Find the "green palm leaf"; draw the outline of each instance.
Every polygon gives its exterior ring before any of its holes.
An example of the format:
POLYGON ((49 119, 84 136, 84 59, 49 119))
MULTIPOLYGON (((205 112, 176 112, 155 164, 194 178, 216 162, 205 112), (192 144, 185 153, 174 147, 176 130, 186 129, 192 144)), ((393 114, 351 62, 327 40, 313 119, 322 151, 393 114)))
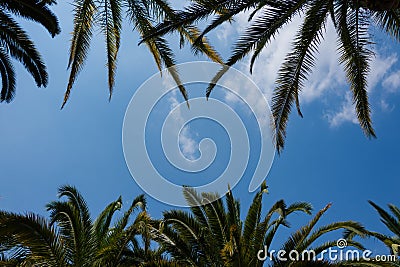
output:
POLYGON ((35 22, 39 23, 44 26, 53 37, 58 34, 59 34, 61 30, 59 26, 57 17, 55 15, 44 3, 44 1, 33 0, 16 0, 12 1, 1 1, 0 6, 2 9, 7 10, 12 13, 16 15, 35 22))
POLYGON ((44 218, 31 213, 25 215, 21 215, 13 213, 4 212, 0 211, 0 236, 1 240, 4 235, 12 235, 15 242, 24 247, 28 247, 29 251, 26 256, 29 260, 40 266, 58 266, 62 267, 68 265, 64 258, 65 253, 61 239, 53 228, 48 224, 44 218))
POLYGON ((0 102, 6 101, 8 104, 14 98, 15 92, 15 82, 16 84, 15 72, 9 57, 5 50, 1 48, 0 51, 0 72, 2 80, 2 89, 0 95, 0 102))
POLYGON ((346 76, 350 84, 350 88, 353 94, 353 102, 354 100, 358 120, 366 136, 371 137, 376 137, 375 132, 372 126, 371 116, 371 112, 368 99, 367 84, 367 76, 370 70, 369 65, 372 53, 367 47, 370 43, 368 33, 368 19, 363 12, 358 9, 352 10, 347 10, 349 9, 347 1, 337 1, 340 3, 336 6, 338 17, 338 23, 337 30, 340 40, 340 45, 339 49, 340 57, 340 63, 344 65, 346 76))
POLYGON ((70 54, 69 59, 68 68, 70 68, 70 74, 66 92, 65 91, 64 100, 61 108, 63 108, 69 98, 71 90, 77 76, 82 68, 88 53, 90 44, 90 40, 92 35, 92 29, 94 21, 94 17, 96 10, 95 4, 93 0, 74 0, 74 26, 70 49, 70 54))
MULTIPOLYGON (((309 4, 310 8, 307 10, 304 21, 300 29, 295 38, 293 45, 293 49, 287 56, 278 73, 277 83, 272 100, 272 111, 274 116, 276 131, 276 146, 279 153, 284 145, 287 123, 293 102, 295 102, 300 116, 303 116, 300 110, 299 97, 299 93, 306 79, 315 63, 315 54, 321 41, 322 36, 322 32, 325 28, 325 23, 329 10, 329 1, 316 0, 309 4)), ((262 42, 257 48, 252 59, 252 64, 255 58, 259 53, 264 45, 262 42)))
POLYGON ((105 37, 106 47, 107 60, 108 76, 108 84, 110 96, 111 99, 115 80, 115 73, 117 61, 117 56, 120 45, 120 39, 122 19, 121 10, 122 0, 103 0, 99 5, 98 23, 100 26, 101 30, 105 37))

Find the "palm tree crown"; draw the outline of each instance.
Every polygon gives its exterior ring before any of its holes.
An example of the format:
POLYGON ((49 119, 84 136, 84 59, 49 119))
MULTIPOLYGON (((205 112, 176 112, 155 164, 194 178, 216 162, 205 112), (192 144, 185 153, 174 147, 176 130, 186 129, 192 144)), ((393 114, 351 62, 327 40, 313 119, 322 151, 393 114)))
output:
MULTIPOLYGON (((175 31, 180 27, 195 24, 200 20, 213 17, 212 21, 204 30, 195 43, 201 43, 203 36, 223 23, 231 20, 236 14, 250 10, 249 25, 236 42, 231 55, 225 64, 231 66, 252 53, 250 71, 252 71, 255 61, 261 52, 282 28, 300 14, 304 18, 292 43, 292 49, 287 55, 279 70, 272 101, 272 107, 276 131, 276 146, 279 152, 284 146, 287 123, 293 104, 301 117, 299 94, 314 66, 319 44, 323 38, 328 19, 332 21, 336 30, 338 40, 339 62, 343 65, 353 98, 358 120, 367 137, 376 137, 375 132, 372 126, 370 105, 368 99, 367 86, 367 76, 370 70, 370 63, 372 54, 372 38, 368 31, 370 25, 375 25, 397 41, 400 41, 400 17, 399 0, 374 1, 370 0, 303 0, 281 1, 250 0, 240 1, 214 0, 193 1, 191 5, 181 11, 177 12, 174 20, 167 20, 157 26, 156 31, 143 40, 175 31)), ((209 96, 216 83, 226 70, 224 67, 215 77, 207 89, 207 97, 209 96)))
MULTIPOLYGON (((103 0, 99 1, 89 0, 74 0, 74 26, 70 49, 70 54, 68 66, 70 70, 69 80, 62 107, 64 106, 69 98, 72 87, 87 57, 90 46, 90 42, 94 27, 99 26, 105 38, 107 61, 109 93, 111 97, 113 91, 115 74, 117 63, 117 55, 119 50, 123 13, 125 12, 134 29, 143 37, 151 34, 154 30, 154 24, 164 19, 174 19, 175 15, 175 11, 166 0, 103 0)), ((177 70, 174 66, 175 62, 173 51, 169 47, 168 42, 163 38, 158 36, 156 37, 147 39, 145 43, 160 70, 163 66, 167 67, 170 73, 176 82, 185 99, 188 99, 187 93, 181 84, 177 70)), ((213 48, 208 44, 206 39, 202 38, 203 42, 194 44, 194 41, 199 38, 199 31, 195 26, 189 25, 176 28, 180 36, 180 45, 183 46, 187 40, 192 45, 194 53, 203 53, 216 62, 222 62, 219 56, 213 48)))
POLYGON ((30 266, 55 266, 59 267, 78 266, 82 267, 87 266, 136 266, 153 260, 157 262, 164 262, 161 253, 150 250, 150 235, 153 222, 146 210, 146 201, 143 195, 136 197, 129 208, 120 219, 114 218, 115 212, 121 209, 122 203, 121 197, 109 204, 93 222, 91 218, 86 202, 74 186, 62 186, 59 190, 59 196, 67 198, 67 201, 54 201, 48 204, 47 208, 50 213, 50 221, 31 213, 24 215, 1 211, 0 216, 0 266, 20 266, 17 264, 26 264, 30 266), (134 219, 132 214, 139 209, 134 219), (138 240, 138 236, 142 236, 142 240, 138 240))
POLYGON ((52 0, 43 1, 39 0, 12 0, 14 1, 0 0, 0 73, 2 81, 2 86, 0 94, 0 102, 9 102, 13 100, 16 88, 16 77, 14 68, 10 59, 13 58, 20 62, 33 77, 38 87, 42 86, 46 87, 48 82, 48 76, 45 65, 40 55, 33 42, 28 35, 20 25, 12 16, 20 17, 31 20, 44 26, 51 35, 53 37, 60 32, 58 21, 56 17, 48 7, 56 2, 52 0))

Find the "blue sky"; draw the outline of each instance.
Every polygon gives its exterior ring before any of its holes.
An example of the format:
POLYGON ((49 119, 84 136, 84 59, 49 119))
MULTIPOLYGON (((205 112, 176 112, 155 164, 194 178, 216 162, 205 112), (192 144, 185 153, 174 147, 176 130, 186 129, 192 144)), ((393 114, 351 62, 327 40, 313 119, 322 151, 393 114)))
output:
MULTIPOLYGON (((103 38, 100 33, 96 32, 86 66, 75 84, 71 97, 64 110, 60 109, 68 78, 67 65, 70 34, 72 30, 71 5, 61 1, 54 9, 60 18, 62 33, 53 39, 39 26, 25 23, 42 54, 49 70, 50 82, 46 89, 37 89, 32 79, 17 62, 17 92, 15 100, 10 104, 0 104, 0 120, 2 124, 0 134, 0 167, 1 171, 0 208, 18 212, 32 211, 46 216, 45 204, 56 198, 57 187, 67 183, 76 186, 85 197, 94 217, 110 202, 122 195, 126 205, 142 191, 133 180, 125 163, 122 147, 122 126, 126 108, 136 89, 157 70, 152 58, 144 46, 137 46, 138 37, 126 23, 123 33, 114 95, 108 103, 108 95, 103 38)), ((367 200, 372 200, 383 207, 390 203, 400 206, 398 197, 400 156, 400 120, 400 79, 399 46, 384 36, 375 33, 379 45, 370 77, 370 98, 373 111, 373 119, 378 139, 368 140, 354 121, 354 114, 343 74, 336 62, 335 39, 332 35, 332 29, 328 26, 326 39, 321 48, 317 67, 301 96, 304 119, 299 118, 295 113, 290 118, 285 149, 281 155, 276 157, 267 179, 270 190, 264 201, 267 208, 282 197, 286 202, 305 201, 312 203, 317 211, 332 201, 333 206, 320 223, 351 219, 362 222, 368 229, 388 233, 367 200)), ((289 45, 297 24, 292 26, 287 27, 278 41, 274 41, 258 59, 252 78, 269 98, 276 72, 289 45)), ((214 142, 224 148, 228 147, 225 134, 218 126, 195 120, 184 135, 182 147, 188 153, 198 157, 197 142, 206 135, 214 135, 214 142)), ((239 15, 235 27, 224 26, 212 35, 212 41, 224 57, 228 56, 232 42, 244 24, 245 18, 239 15)), ((247 192, 250 177, 246 175, 234 189, 234 194, 241 200, 243 210, 248 207, 253 195, 247 192)), ((149 197, 149 210, 154 217, 160 217, 162 211, 171 208, 149 197)), ((205 59, 190 54, 190 49, 177 53, 178 63, 205 59)), ((294 228, 306 222, 310 217, 296 214, 291 220, 294 228)), ((221 155, 213 171, 220 172, 226 162, 226 155, 221 155)), ((374 251, 382 251, 382 246, 377 241, 369 241, 369 248, 374 251)), ((154 153, 154 162, 160 164, 161 171, 165 163, 159 153, 154 153)), ((248 65, 246 59, 236 67, 248 74, 248 65)), ((254 166, 256 160, 251 156, 249 167, 254 166)), ((182 98, 177 93, 175 100, 182 103, 182 98)), ((174 178, 182 180, 186 179, 185 175, 174 178)))

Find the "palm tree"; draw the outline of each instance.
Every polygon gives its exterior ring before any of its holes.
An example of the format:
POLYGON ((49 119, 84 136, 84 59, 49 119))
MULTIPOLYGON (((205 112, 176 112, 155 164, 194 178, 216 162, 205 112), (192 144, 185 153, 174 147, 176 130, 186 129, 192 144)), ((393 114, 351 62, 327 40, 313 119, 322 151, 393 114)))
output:
MULTIPOLYGON (((293 258, 287 256, 282 259, 278 257, 272 258, 269 266, 273 267, 277 266, 282 267, 291 266, 295 267, 308 266, 380 266, 398 266, 391 262, 379 262, 372 258, 368 259, 362 257, 360 253, 352 259, 350 255, 348 259, 344 257, 338 261, 335 259, 329 259, 329 257, 324 256, 325 252, 336 247, 341 244, 336 241, 327 241, 322 244, 315 246, 314 244, 316 240, 328 233, 341 229, 345 230, 344 234, 347 238, 345 241, 345 246, 352 247, 356 249, 362 250, 366 249, 361 244, 353 240, 347 233, 352 233, 363 237, 367 236, 368 232, 362 225, 354 221, 334 222, 315 229, 317 223, 325 212, 330 208, 331 204, 329 204, 322 209, 312 218, 308 224, 302 227, 290 236, 280 249, 281 251, 285 251, 285 255, 293 254, 293 258), (301 255, 297 259, 295 255, 301 255)), ((341 250, 343 247, 339 247, 341 250)))
MULTIPOLYGON (((373 54, 371 49, 373 42, 372 37, 368 31, 370 25, 375 25, 397 41, 400 41, 400 17, 399 0, 376 1, 372 0, 297 0, 287 1, 253 0, 237 1, 217 0, 195 1, 182 11, 177 12, 174 20, 167 20, 157 26, 156 31, 143 40, 175 31, 180 27, 195 24, 200 20, 214 17, 195 43, 198 44, 206 34, 223 23, 231 20, 236 14, 246 11, 252 11, 249 17, 249 25, 235 43, 231 56, 225 63, 228 67, 233 65, 248 55, 252 53, 250 71, 252 71, 253 65, 260 53, 285 25, 291 22, 293 18, 299 15, 303 15, 303 21, 294 38, 291 50, 282 64, 276 81, 277 85, 272 98, 272 107, 276 131, 276 145, 278 152, 283 149, 286 136, 286 127, 291 110, 294 104, 301 117, 299 94, 315 63, 318 46, 323 38, 328 18, 333 22, 338 38, 339 61, 343 66, 352 93, 358 120, 362 129, 367 137, 376 137, 372 124, 367 89, 367 76, 370 70, 370 61, 373 54)), ((207 89, 208 98, 217 81, 228 68, 224 67, 215 77, 207 89)))
MULTIPOLYGON (((390 236, 376 232, 372 231, 367 232, 369 235, 374 237, 381 241, 389 248, 390 252, 394 255, 398 255, 400 246, 400 209, 396 206, 390 203, 388 206, 392 214, 389 213, 373 202, 369 201, 370 205, 377 211, 381 218, 381 220, 390 231, 392 232, 393 236, 390 236)), ((348 234, 354 235, 354 233, 350 233, 348 234)))
POLYGON ((33 21, 40 24, 45 27, 52 37, 61 32, 57 18, 48 7, 56 2, 53 0, 13 0, 14 1, 0 0, 0 73, 2 81, 2 86, 0 94, 0 102, 11 102, 15 96, 16 84, 16 74, 11 59, 12 58, 20 62, 34 79, 38 87, 47 86, 48 82, 48 76, 46 67, 37 49, 25 30, 21 26, 12 16, 21 17, 33 21))
MULTIPOLYGON (((140 264, 149 264, 153 259, 148 255, 157 255, 150 247, 150 229, 153 222, 146 210, 146 201, 143 195, 136 197, 127 211, 118 219, 114 218, 115 212, 121 209, 122 203, 121 197, 109 204, 96 219, 92 221, 87 205, 80 193, 73 186, 61 186, 59 190, 59 197, 66 197, 67 201, 54 201, 48 204, 47 208, 50 213, 50 221, 40 216, 30 213, 24 215, 0 211, 0 255, 4 255, 0 259, 0 264, 32 264, 32 266, 56 266, 60 267, 75 266, 136 266, 140 264), (137 209, 141 209, 132 221, 132 215, 137 209), (137 239, 140 234, 142 240, 137 239)), ((157 261, 163 260, 160 252, 157 261)))
MULTIPOLYGON (((244 221, 240 217, 240 202, 234 198, 230 189, 226 197, 225 205, 215 194, 204 193, 200 195, 190 188, 184 188, 184 195, 190 207, 191 212, 172 210, 164 213, 164 217, 157 232, 154 236, 161 246, 181 266, 263 266, 264 262, 256 257, 261 251, 269 256, 271 244, 280 226, 289 227, 288 216, 293 213, 299 211, 310 214, 312 209, 309 203, 300 202, 287 206, 283 200, 276 202, 270 209, 265 216, 262 216, 262 198, 267 189, 265 182, 254 198, 244 221), (211 202, 210 199, 219 199, 211 202)), ((304 250, 309 250, 316 240, 327 233, 341 229, 347 229, 364 236, 366 231, 359 223, 349 221, 332 223, 314 230, 315 225, 331 205, 327 205, 306 225, 290 236, 281 249, 287 252, 292 251, 297 251, 301 254, 304 250)), ((281 261, 276 258, 272 258, 268 266, 392 266, 388 264, 379 265, 364 261, 353 261, 334 263, 324 259, 307 258, 301 261, 281 261)), ((322 251, 337 246, 336 242, 326 242, 314 248, 317 257, 322 251)), ((348 240, 347 244, 363 250, 362 245, 352 240, 348 240)))
MULTIPOLYGON (((117 63, 117 57, 120 45, 120 38, 122 23, 123 12, 125 11, 127 16, 133 27, 142 37, 149 35, 154 31, 154 24, 164 19, 174 19, 176 13, 166 0, 103 0, 99 1, 89 0, 74 0, 74 27, 72 35, 68 68, 70 68, 70 73, 69 80, 62 107, 65 105, 69 97, 73 85, 86 60, 94 27, 98 26, 105 37, 106 52, 107 56, 108 83, 110 99, 113 91, 115 74, 117 63)), ((177 70, 174 66, 175 62, 173 51, 169 47, 168 42, 163 38, 158 36, 156 37, 147 39, 145 42, 156 63, 158 68, 161 70, 163 66, 167 67, 170 73, 176 82, 185 100, 189 100, 184 87, 181 84, 177 70)), ((180 35, 180 46, 182 47, 186 41, 192 44, 194 53, 203 53, 213 60, 222 63, 222 61, 216 51, 208 44, 206 39, 202 38, 202 43, 194 43, 199 37, 199 30, 191 25, 176 28, 180 35)))

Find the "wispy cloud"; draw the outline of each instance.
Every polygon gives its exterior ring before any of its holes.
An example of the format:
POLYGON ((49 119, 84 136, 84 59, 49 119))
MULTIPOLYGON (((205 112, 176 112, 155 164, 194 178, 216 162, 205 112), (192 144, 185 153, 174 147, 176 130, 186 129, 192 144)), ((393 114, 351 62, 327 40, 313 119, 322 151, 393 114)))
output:
MULTIPOLYGON (((346 122, 357 123, 354 107, 351 94, 348 90, 348 86, 342 65, 341 67, 338 62, 337 41, 336 33, 332 23, 328 22, 324 36, 325 38, 319 47, 319 52, 316 56, 316 65, 313 69, 300 95, 300 100, 303 105, 333 94, 337 99, 337 104, 338 110, 333 110, 329 111, 329 116, 325 116, 328 120, 330 126, 336 127, 346 122), (344 94, 346 91, 344 99, 340 100, 340 96, 344 94)), ((282 29, 275 39, 271 41, 257 59, 253 71, 252 78, 263 91, 269 102, 271 101, 276 78, 279 69, 285 57, 292 47, 292 41, 301 22, 300 17, 297 17, 289 24, 282 29)), ((371 70, 368 80, 368 90, 371 95, 376 87, 382 85, 387 91, 391 92, 400 91, 400 71, 390 73, 398 59, 397 53, 386 56, 377 52, 371 63, 371 70)), ((219 30, 218 37, 222 40, 227 40, 230 36, 240 34, 248 23, 246 14, 237 17, 236 22, 233 26, 227 24, 219 30)), ((245 73, 249 73, 250 58, 247 62, 241 63, 236 66, 245 73)), ((386 108, 387 111, 391 109, 390 105, 383 100, 379 103, 382 109, 386 108)), ((236 98, 232 98, 228 94, 227 99, 234 102, 236 98)), ((329 101, 330 106, 333 101, 329 101)))
POLYGON ((351 94, 350 92, 346 92, 345 96, 345 100, 342 103, 339 111, 332 113, 325 114, 331 127, 337 127, 346 122, 351 122, 355 124, 359 123, 358 122, 355 112, 354 105, 351 94))
MULTIPOLYGON (((179 145, 184 156, 192 161, 197 157, 195 155, 199 148, 198 143, 193 137, 197 134, 192 131, 188 125, 186 125, 181 129, 179 137, 179 145)), ((182 105, 179 107, 177 107, 180 103, 177 98, 177 90, 174 90, 168 100, 170 104, 170 110, 177 108, 176 112, 173 113, 174 122, 176 123, 176 127, 181 127, 185 122, 182 112, 181 107, 186 108, 186 105, 182 105)))
POLYGON ((392 93, 400 91, 400 70, 396 72, 393 72, 387 77, 383 80, 382 85, 385 91, 392 93))

